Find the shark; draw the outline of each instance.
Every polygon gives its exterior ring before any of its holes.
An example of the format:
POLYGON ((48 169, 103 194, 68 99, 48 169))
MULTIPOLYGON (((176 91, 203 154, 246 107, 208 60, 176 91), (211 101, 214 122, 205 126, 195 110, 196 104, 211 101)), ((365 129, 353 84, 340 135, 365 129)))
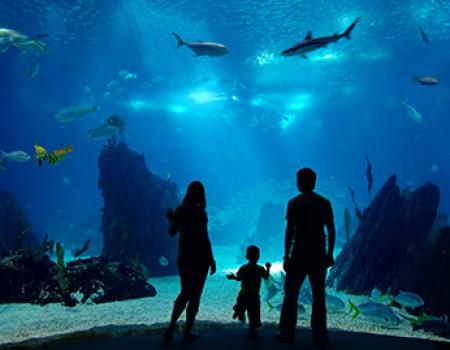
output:
POLYGON ((360 18, 356 18, 351 24, 344 32, 340 34, 336 33, 332 35, 328 36, 313 38, 312 32, 309 30, 304 40, 285 50, 281 52, 281 56, 294 56, 298 55, 305 59, 308 58, 306 54, 314 51, 319 49, 327 47, 330 43, 334 43, 338 41, 343 38, 351 39, 351 33, 358 22, 360 18))

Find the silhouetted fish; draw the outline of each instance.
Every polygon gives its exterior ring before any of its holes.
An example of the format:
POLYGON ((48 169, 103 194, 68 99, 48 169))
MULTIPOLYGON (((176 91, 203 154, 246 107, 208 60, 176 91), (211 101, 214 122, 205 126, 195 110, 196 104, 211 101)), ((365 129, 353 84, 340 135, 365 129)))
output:
POLYGON ((330 36, 315 38, 312 37, 312 33, 313 32, 309 31, 303 41, 296 44, 292 47, 283 51, 281 54, 283 56, 291 56, 298 55, 306 59, 307 58, 306 53, 308 53, 327 46, 328 44, 336 42, 342 38, 351 39, 351 33, 354 28, 359 21, 358 17, 345 31, 344 33, 340 34, 336 33, 330 36))
POLYGON ((420 27, 419 30, 420 30, 421 38, 423 43, 428 46, 430 42, 429 43, 429 39, 426 33, 422 27, 420 27))

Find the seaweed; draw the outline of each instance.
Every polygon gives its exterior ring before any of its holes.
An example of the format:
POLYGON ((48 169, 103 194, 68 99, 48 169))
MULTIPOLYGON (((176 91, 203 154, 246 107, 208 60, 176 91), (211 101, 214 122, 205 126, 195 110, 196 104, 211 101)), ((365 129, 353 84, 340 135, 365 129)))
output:
POLYGON ((62 295, 67 295, 68 289, 68 283, 67 279, 65 275, 65 269, 64 256, 65 252, 60 242, 57 242, 56 245, 57 267, 57 273, 56 278, 59 285, 62 293, 64 294, 62 295))
POLYGON ((33 255, 33 260, 36 262, 40 261, 47 252, 51 256, 53 255, 54 245, 54 241, 52 240, 48 241, 48 234, 46 233, 45 235, 42 243, 38 248, 34 250, 33 255))

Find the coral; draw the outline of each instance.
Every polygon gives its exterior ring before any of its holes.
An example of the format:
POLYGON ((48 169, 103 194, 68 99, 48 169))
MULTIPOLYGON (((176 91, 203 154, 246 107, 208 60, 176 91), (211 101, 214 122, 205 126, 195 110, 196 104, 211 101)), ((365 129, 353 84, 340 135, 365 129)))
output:
POLYGON ((104 200, 104 205, 102 217, 102 230, 104 239, 103 256, 109 260, 130 263, 138 254, 140 263, 146 266, 151 276, 169 275, 176 273, 176 241, 168 236, 168 223, 165 216, 166 209, 178 205, 178 193, 175 184, 162 179, 151 172, 147 167, 144 156, 130 150, 124 142, 117 143, 109 142, 102 150, 99 160, 100 175, 99 184, 104 200), (167 257, 169 264, 163 267, 160 262, 161 256, 167 257))
POLYGON ((439 190, 437 186, 428 182, 413 191, 408 190, 400 191, 395 175, 390 177, 364 212, 357 231, 348 243, 344 245, 334 267, 330 272, 327 282, 329 286, 336 285, 336 289, 355 294, 369 294, 373 288, 396 293, 402 290, 407 290, 421 295, 425 300, 427 311, 437 314, 444 313, 450 315, 450 303, 445 293, 449 288, 450 262, 450 232, 448 227, 437 231, 447 222, 445 217, 436 217, 439 203, 439 190))
POLYGON ((14 252, 0 259, 0 303, 31 303, 44 305, 50 303, 63 303, 67 306, 72 306, 79 302, 88 302, 101 303, 136 298, 156 296, 156 289, 147 282, 147 278, 144 274, 142 268, 117 262, 109 262, 103 258, 80 259, 64 264, 64 250, 58 242, 56 250, 57 254, 57 263, 52 262, 47 255, 43 255, 41 259, 36 261, 36 254, 30 249, 22 249, 14 252))
POLYGON ((67 294, 68 288, 68 284, 67 280, 65 276, 65 269, 64 256, 65 252, 64 249, 60 243, 61 242, 57 242, 56 245, 57 268, 57 271, 56 278, 60 287, 61 291, 63 294, 67 294))
POLYGON ((31 226, 22 209, 12 194, 4 191, 0 191, 0 256, 8 251, 25 246, 38 247, 38 242, 31 230, 31 226))

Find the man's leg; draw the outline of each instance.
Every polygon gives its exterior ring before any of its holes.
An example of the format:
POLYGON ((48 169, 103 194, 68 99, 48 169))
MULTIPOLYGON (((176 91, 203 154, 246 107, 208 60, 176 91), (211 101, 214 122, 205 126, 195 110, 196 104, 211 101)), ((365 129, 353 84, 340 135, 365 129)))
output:
POLYGON ((306 276, 304 272, 295 271, 286 274, 285 285, 285 293, 280 318, 280 338, 290 339, 294 338, 297 320, 298 303, 299 291, 302 284, 306 276))
POLYGON ((313 297, 312 310, 311 322, 311 326, 315 340, 320 343, 327 341, 327 319, 325 299, 325 284, 326 270, 324 266, 320 266, 312 269, 309 274, 313 297))

